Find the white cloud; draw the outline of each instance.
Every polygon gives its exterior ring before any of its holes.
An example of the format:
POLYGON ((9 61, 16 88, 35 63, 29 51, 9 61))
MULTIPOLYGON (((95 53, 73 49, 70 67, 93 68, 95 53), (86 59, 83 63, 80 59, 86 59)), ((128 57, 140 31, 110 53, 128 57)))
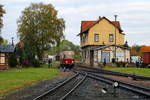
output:
POLYGON ((142 30, 138 31, 130 31, 127 33, 136 35, 140 34, 142 34, 145 33, 143 34, 147 33, 148 35, 149 31, 147 30, 142 30))
MULTIPOLYGON (((135 0, 137 1, 131 0, 122 1, 118 0, 114 1, 115 0, 104 0, 106 1, 97 0, 91 1, 93 0, 1 0, 4 5, 6 6, 7 14, 4 19, 5 25, 3 31, 6 33, 11 31, 8 30, 12 30, 12 33, 16 33, 16 21, 21 13, 22 10, 26 7, 32 2, 37 2, 52 3, 59 12, 59 17, 63 17, 65 19, 66 23, 66 29, 65 34, 67 39, 72 41, 73 42, 77 44, 79 44, 79 37, 76 37, 80 30, 80 24, 81 20, 95 20, 100 16, 105 16, 109 18, 110 20, 114 20, 113 14, 119 14, 118 19, 121 23, 122 28, 127 34, 127 40, 130 39, 130 44, 131 44, 133 36, 132 34, 137 35, 145 34, 149 32, 150 27, 150 19, 149 21, 150 15, 149 11, 150 7, 150 1, 146 0, 135 0), (73 41, 78 41, 76 42, 73 41)), ((141 41, 140 37, 136 37, 137 41, 135 42, 139 43, 139 41, 141 41)), ((150 44, 146 38, 143 42, 144 43, 150 44)))
POLYGON ((1 0, 1 2, 5 4, 10 3, 22 3, 27 2, 31 2, 33 0, 1 0))
POLYGON ((144 41, 135 40, 131 40, 133 41, 130 41, 130 46, 135 45, 145 45, 149 46, 150 45, 150 41, 147 40, 147 41, 142 40, 144 41))

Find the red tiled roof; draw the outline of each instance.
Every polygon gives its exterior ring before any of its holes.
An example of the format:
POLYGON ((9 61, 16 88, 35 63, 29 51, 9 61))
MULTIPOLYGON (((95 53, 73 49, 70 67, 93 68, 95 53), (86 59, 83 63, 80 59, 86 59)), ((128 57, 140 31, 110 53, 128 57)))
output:
POLYGON ((98 21, 82 21, 81 24, 81 32, 86 31, 84 30, 88 30, 86 29, 91 26, 98 21))
POLYGON ((87 30, 100 21, 100 20, 105 18, 107 20, 112 24, 117 27, 120 31, 122 31, 120 25, 119 21, 110 21, 105 17, 100 18, 99 20, 95 21, 81 21, 81 33, 86 31, 87 30))
POLYGON ((143 52, 150 52, 150 46, 145 46, 141 47, 140 51, 143 52))

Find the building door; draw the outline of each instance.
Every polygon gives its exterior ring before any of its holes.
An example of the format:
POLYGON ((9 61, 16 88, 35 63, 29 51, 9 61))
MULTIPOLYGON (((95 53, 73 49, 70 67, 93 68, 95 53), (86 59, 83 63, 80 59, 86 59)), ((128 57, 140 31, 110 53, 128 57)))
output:
POLYGON ((110 62, 110 53, 108 52, 102 52, 101 59, 102 57, 101 61, 104 62, 105 60, 107 64, 108 63, 110 62))
POLYGON ((90 65, 93 66, 94 56, 94 51, 92 49, 90 52, 90 65))

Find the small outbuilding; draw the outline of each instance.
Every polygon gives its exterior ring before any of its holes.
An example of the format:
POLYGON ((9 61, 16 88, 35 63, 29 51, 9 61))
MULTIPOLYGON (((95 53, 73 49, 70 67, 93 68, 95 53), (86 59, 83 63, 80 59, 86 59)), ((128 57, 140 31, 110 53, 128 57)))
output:
POLYGON ((10 53, 14 53, 15 49, 15 46, 11 45, 7 45, 5 46, 0 46, 0 70, 8 69, 9 67, 9 60, 8 62, 9 55, 10 53))
POLYGON ((103 64, 105 62, 106 64, 111 63, 112 63, 112 62, 116 55, 116 61, 119 62, 130 62, 130 49, 127 47, 121 46, 109 45, 105 45, 103 46, 98 46, 90 49, 89 52, 93 52, 93 57, 92 55, 88 55, 88 53, 86 53, 86 56, 88 57, 83 57, 84 61, 84 64, 87 65, 91 65, 97 67, 100 65, 98 64, 103 64), (115 52, 116 50, 116 54, 115 52))

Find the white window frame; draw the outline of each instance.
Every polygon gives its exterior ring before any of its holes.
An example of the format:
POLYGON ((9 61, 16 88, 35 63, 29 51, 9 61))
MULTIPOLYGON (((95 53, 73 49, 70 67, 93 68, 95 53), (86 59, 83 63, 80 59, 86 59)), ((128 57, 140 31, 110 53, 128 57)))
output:
POLYGON ((99 42, 100 41, 99 38, 99 34, 95 33, 94 36, 94 42, 99 42))
POLYGON ((114 42, 114 35, 113 34, 109 34, 109 42, 114 42))

